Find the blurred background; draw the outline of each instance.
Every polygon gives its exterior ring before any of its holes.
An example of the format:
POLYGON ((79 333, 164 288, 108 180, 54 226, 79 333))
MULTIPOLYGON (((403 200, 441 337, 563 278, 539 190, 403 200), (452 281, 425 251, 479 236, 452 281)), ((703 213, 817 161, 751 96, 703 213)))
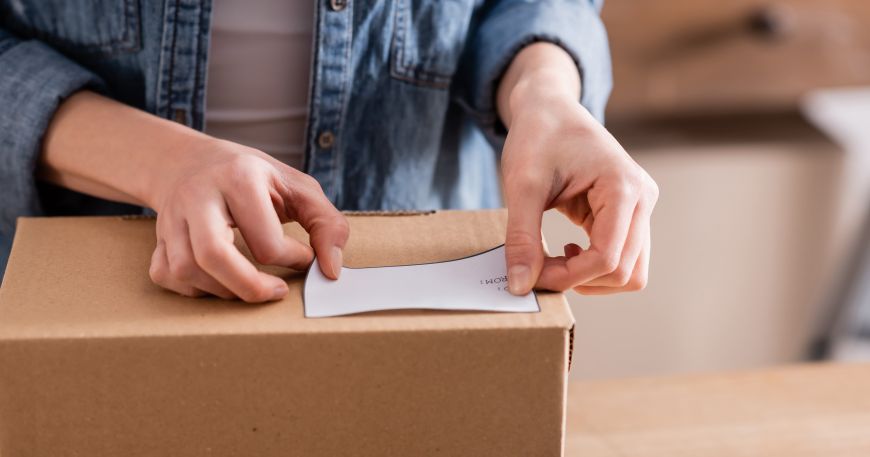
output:
MULTIPOLYGON (((615 82, 606 125, 632 155, 656 180, 662 192, 653 219, 653 251, 649 286, 643 292, 604 297, 569 296, 576 319, 573 377, 599 378, 742 369, 820 359, 870 359, 870 3, 866 0, 609 0, 602 12, 610 34, 615 82)), ((554 250, 581 235, 558 212, 546 214, 544 233, 554 250)))

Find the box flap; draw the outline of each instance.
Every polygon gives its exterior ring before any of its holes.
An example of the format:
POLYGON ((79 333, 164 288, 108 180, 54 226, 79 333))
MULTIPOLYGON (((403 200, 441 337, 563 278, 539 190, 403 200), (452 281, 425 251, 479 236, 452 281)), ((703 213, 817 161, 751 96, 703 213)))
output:
MULTIPOLYGON (((191 299, 168 292, 151 283, 148 274, 150 257, 155 245, 154 220, 138 218, 91 217, 87 218, 24 218, 20 220, 3 286, 0 290, 0 339, 61 338, 178 335, 297 333, 536 328, 571 329, 573 318, 563 296, 557 293, 538 293, 541 313, 515 314, 432 311, 395 311, 322 319, 304 319, 301 296, 304 274, 278 268, 263 268, 287 279, 291 293, 282 301, 258 305, 212 298, 191 299)), ((464 257, 504 243, 506 213, 502 210, 470 212, 456 211, 394 215, 387 213, 348 214, 352 232, 345 251, 345 265, 356 267, 433 262, 464 257)), ((305 233, 296 223, 285 225, 285 231, 302 240, 308 239, 305 233)))

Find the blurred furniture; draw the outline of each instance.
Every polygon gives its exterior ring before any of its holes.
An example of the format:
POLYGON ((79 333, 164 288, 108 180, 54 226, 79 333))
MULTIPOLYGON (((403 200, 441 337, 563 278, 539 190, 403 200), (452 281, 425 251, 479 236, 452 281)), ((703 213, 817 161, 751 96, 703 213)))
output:
POLYGON ((870 3, 866 0, 734 0, 725 2, 714 0, 620 0, 605 3, 603 14, 610 35, 614 63, 615 89, 609 108, 611 118, 667 115, 706 112, 780 111, 797 109, 799 98, 808 91, 820 87, 870 84, 870 3))
POLYGON ((840 306, 836 308, 834 323, 827 340, 822 343, 819 356, 835 358, 841 360, 870 360, 870 211, 868 211, 863 233, 859 241, 858 248, 853 254, 847 273, 844 277, 843 286, 835 301, 840 306))
POLYGON ((830 293, 827 318, 821 320, 814 352, 814 357, 828 357, 838 360, 870 360, 870 131, 867 127, 867 121, 870 117, 870 87, 862 88, 824 90, 816 91, 806 98, 804 105, 804 113, 843 148, 845 155, 844 173, 839 183, 840 193, 838 216, 833 223, 848 227, 855 227, 854 233, 841 233, 832 249, 836 255, 845 260, 834 288, 830 293))
MULTIPOLYGON (((741 115, 612 125, 612 131, 630 153, 658 182, 661 194, 652 219, 652 252, 649 283, 645 291, 604 296, 567 295, 576 319, 573 377, 598 378, 668 373, 746 369, 804 359, 824 313, 831 262, 827 261, 829 241, 838 237, 830 221, 835 210, 835 183, 839 179, 842 150, 796 114, 779 116, 741 115)), ((566 242, 586 242, 580 231, 555 212, 545 214, 544 232, 553 251, 559 250, 566 242)))
MULTIPOLYGON (((843 268, 855 247, 855 235, 869 201, 860 184, 870 181, 869 167, 833 132, 850 118, 856 121, 852 129, 868 138, 867 116, 838 108, 857 96, 848 91, 836 97, 813 97, 807 109, 808 95, 823 87, 870 84, 870 3, 866 0, 733 0, 623 0, 606 2, 603 14, 611 38, 615 83, 607 118, 608 127, 631 155, 657 180, 662 192, 653 219, 653 248, 649 286, 644 292, 603 297, 568 296, 576 317, 574 378, 597 378, 662 373, 744 369, 805 360, 821 334, 829 331, 843 268)), ((544 231, 554 252, 585 237, 560 215, 550 212, 545 217, 544 231)))
POLYGON ((821 457, 870 455, 870 365, 806 365, 756 372, 611 381, 576 381, 569 386, 566 447, 565 456, 602 457, 763 457, 821 457))

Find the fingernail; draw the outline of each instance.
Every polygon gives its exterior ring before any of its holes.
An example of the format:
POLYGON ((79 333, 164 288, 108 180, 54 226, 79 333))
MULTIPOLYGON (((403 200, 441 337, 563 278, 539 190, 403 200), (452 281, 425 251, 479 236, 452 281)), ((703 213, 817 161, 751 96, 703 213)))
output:
POLYGON ((284 297, 288 292, 288 288, 286 284, 282 284, 280 285, 275 287, 272 299, 274 300, 278 300, 284 297))
POLYGON ((332 248, 332 264, 333 274, 336 280, 338 279, 340 274, 343 262, 343 254, 341 248, 336 246, 332 248))
POLYGON ((531 279, 530 269, 525 265, 515 265, 510 268, 508 273, 509 291, 515 295, 524 295, 531 287, 529 283, 531 279))

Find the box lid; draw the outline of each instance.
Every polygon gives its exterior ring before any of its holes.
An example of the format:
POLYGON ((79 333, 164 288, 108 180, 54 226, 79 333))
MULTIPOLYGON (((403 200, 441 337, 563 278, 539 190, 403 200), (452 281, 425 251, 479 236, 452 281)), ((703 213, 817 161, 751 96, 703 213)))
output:
MULTIPOLYGON (((155 221, 147 218, 89 217, 85 218, 21 218, 3 284, 0 288, 0 339, 31 339, 233 334, 245 334, 497 329, 520 328, 571 328, 574 319, 561 293, 538 292, 540 313, 497 313, 430 311, 391 311, 322 319, 307 319, 303 316, 302 293, 304 273, 277 268, 263 268, 288 280, 290 294, 281 301, 256 305, 213 298, 192 299, 162 290, 150 281, 148 271, 151 254, 155 246, 155 221)), ((506 215, 503 209, 483 211, 443 211, 427 213, 349 213, 351 235, 345 250, 345 265, 353 267, 378 266, 442 261, 465 257, 494 247, 504 242, 506 215)), ((294 223, 285 225, 285 231, 298 239, 307 240, 305 232, 294 223)))

